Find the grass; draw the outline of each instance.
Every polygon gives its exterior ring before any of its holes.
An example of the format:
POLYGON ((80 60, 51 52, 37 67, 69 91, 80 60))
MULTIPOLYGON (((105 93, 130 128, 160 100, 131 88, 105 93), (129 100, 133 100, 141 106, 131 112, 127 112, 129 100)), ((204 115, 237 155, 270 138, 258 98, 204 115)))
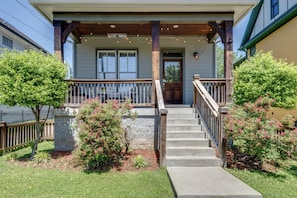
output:
POLYGON ((288 167, 279 169, 275 173, 269 172, 257 171, 241 170, 231 169, 227 169, 227 171, 241 180, 262 194, 263 198, 293 198, 297 197, 297 161, 290 161, 288 167))
MULTIPOLYGON (((108 172, 110 173, 87 172, 83 171, 61 170, 49 169, 33 167, 32 166, 26 167, 7 162, 4 156, 0 156, 0 190, 2 198, 11 197, 87 197, 102 197, 106 198, 119 197, 141 197, 146 198, 165 197, 174 197, 170 182, 165 169, 151 171, 116 173, 108 172)), ((53 143, 49 142, 44 142, 39 145, 39 150, 47 152, 53 150, 53 143)), ((28 157, 30 154, 30 148, 27 148, 16 151, 18 158, 23 157, 28 157)))

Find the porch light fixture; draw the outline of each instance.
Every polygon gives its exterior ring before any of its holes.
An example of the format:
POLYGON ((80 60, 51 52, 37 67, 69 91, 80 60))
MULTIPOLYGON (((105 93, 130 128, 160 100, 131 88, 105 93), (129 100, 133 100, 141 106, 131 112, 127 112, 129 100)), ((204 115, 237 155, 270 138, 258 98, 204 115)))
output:
POLYGON ((193 56, 197 61, 199 54, 198 52, 194 52, 193 55, 193 56))

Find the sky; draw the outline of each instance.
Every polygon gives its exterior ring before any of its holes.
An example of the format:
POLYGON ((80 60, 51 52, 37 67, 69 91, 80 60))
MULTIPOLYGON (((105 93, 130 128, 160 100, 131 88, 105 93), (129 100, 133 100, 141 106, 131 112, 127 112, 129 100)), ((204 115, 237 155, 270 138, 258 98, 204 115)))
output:
MULTIPOLYGON (((5 20, 11 24, 20 31, 22 32, 33 40, 49 52, 52 53, 54 52, 54 29, 51 23, 46 19, 37 11, 29 4, 27 0, 0 0, 1 4, 0 11, 0 17, 5 20)), ((233 48, 235 53, 240 46, 241 40, 248 21, 248 15, 238 24, 234 27, 233 34, 233 48)), ((71 44, 66 42, 65 51, 65 61, 70 65, 72 65, 71 52, 71 44)), ((241 54, 244 52, 238 52, 241 54)))

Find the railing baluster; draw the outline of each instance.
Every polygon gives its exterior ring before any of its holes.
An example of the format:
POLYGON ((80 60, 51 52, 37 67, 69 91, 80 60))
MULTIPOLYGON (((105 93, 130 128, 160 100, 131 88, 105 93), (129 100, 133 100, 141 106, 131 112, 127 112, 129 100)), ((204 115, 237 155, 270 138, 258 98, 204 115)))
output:
POLYGON ((115 99, 120 101, 118 102, 122 102, 130 98, 132 103, 137 106, 151 106, 151 95, 152 79, 144 79, 122 80, 76 80, 70 79, 72 80, 66 80, 68 83, 69 90, 65 97, 66 97, 65 101, 65 105, 79 105, 88 98, 100 98, 101 102, 106 102, 106 99, 115 99))
POLYGON ((225 104, 226 92, 225 79, 200 79, 198 75, 194 75, 194 81, 193 79, 194 89, 194 106, 196 111, 198 115, 199 121, 201 121, 214 145, 216 146, 219 151, 220 159, 221 157, 224 167, 226 164, 226 154, 225 145, 226 147, 225 135, 223 127, 224 116, 229 108, 223 107, 218 107, 225 104))

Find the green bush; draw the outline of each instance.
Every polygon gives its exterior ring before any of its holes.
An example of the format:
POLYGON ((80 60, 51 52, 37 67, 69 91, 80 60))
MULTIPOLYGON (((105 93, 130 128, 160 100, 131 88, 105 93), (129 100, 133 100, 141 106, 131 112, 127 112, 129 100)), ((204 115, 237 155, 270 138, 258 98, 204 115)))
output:
POLYGON ((13 152, 5 155, 5 160, 8 161, 13 161, 17 160, 18 156, 16 152, 13 152))
POLYGON ((137 155, 133 160, 133 166, 138 169, 141 168, 145 168, 149 166, 149 162, 144 158, 140 155, 137 155))
MULTIPOLYGON (((229 112, 225 119, 224 129, 225 129, 227 138, 233 141, 240 153, 244 153, 256 158, 262 162, 266 161, 275 162, 279 159, 285 159, 296 154, 296 146, 297 130, 295 129, 287 130, 281 122, 275 119, 267 119, 266 115, 273 102, 273 100, 267 97, 261 97, 254 103, 246 103, 242 106, 235 105, 231 107, 229 112)), ((288 117, 281 121, 288 123, 288 117)))
POLYGON ((46 152, 37 152, 34 157, 33 160, 35 163, 49 162, 51 158, 50 154, 46 152))
POLYGON ((122 117, 126 116, 135 118, 132 112, 132 106, 129 101, 122 104, 115 100, 111 101, 111 100, 106 103, 101 103, 96 99, 92 99, 85 102, 80 109, 76 118, 76 121, 79 132, 79 136, 80 142, 75 152, 78 159, 86 168, 90 169, 101 168, 105 168, 110 165, 120 162, 122 153, 122 151, 126 145, 124 137, 125 135, 125 131, 121 125, 122 117))
POLYGON ((296 107, 297 101, 297 69, 295 65, 287 63, 281 60, 274 59, 271 52, 267 53, 259 52, 254 56, 244 62, 236 69, 234 73, 235 77, 233 99, 236 105, 242 105, 247 102, 255 102, 259 97, 264 96, 268 96, 271 98, 275 99, 273 106, 287 109, 296 107))

